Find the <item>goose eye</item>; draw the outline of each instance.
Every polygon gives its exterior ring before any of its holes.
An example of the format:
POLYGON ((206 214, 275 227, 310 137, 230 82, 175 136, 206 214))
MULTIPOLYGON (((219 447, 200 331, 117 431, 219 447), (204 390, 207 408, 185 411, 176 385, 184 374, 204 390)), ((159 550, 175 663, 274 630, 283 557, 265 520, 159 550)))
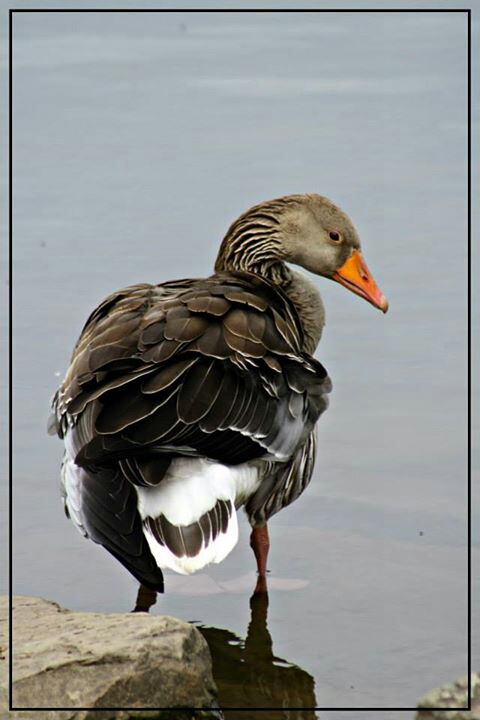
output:
POLYGON ((329 237, 333 242, 338 243, 341 241, 341 236, 338 232, 334 231, 330 231, 329 233, 329 237))

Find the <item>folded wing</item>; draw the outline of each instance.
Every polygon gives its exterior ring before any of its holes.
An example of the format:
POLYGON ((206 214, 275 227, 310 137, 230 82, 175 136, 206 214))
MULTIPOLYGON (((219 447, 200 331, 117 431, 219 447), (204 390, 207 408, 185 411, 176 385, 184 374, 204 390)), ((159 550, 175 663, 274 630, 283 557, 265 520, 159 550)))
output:
POLYGON ((85 466, 121 459, 156 454, 199 455, 230 464, 237 464, 260 457, 282 462, 287 461, 305 440, 325 406, 330 382, 323 366, 302 352, 302 333, 293 308, 285 295, 265 282, 248 275, 224 273, 204 280, 169 283, 159 286, 134 286, 107 299, 90 317, 77 344, 67 376, 54 401, 56 428, 61 436, 70 425, 76 463, 85 466))

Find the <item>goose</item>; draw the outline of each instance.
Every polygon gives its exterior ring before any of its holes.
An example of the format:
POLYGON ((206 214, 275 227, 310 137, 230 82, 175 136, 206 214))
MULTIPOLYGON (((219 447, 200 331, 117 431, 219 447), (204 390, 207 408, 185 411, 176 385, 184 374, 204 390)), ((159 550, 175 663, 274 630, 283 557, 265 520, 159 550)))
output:
POLYGON ((151 593, 164 592, 163 568, 189 575, 210 563, 219 563, 232 551, 238 540, 237 510, 243 506, 251 526, 250 543, 257 561, 257 593, 266 592, 269 518, 298 498, 310 482, 316 455, 315 425, 327 406, 332 383, 323 365, 313 357, 325 323, 324 305, 314 282, 290 264, 339 283, 385 313, 389 304, 378 288, 362 256, 359 235, 348 215, 326 197, 313 193, 284 196, 255 205, 234 221, 223 238, 211 277, 132 285, 111 294, 90 314, 74 348, 66 376, 53 399, 49 431, 63 439, 65 450, 60 473, 65 512, 82 535, 105 547, 141 584, 140 588, 151 593))

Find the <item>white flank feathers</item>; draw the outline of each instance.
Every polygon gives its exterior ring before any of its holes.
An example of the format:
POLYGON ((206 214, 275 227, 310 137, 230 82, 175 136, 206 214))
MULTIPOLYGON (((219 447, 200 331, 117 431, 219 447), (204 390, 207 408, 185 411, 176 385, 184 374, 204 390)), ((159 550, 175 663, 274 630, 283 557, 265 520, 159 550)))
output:
POLYGON ((61 480, 62 494, 68 514, 73 523, 82 535, 89 537, 83 525, 81 517, 81 494, 82 474, 83 470, 73 461, 66 451, 62 462, 61 475, 61 480))

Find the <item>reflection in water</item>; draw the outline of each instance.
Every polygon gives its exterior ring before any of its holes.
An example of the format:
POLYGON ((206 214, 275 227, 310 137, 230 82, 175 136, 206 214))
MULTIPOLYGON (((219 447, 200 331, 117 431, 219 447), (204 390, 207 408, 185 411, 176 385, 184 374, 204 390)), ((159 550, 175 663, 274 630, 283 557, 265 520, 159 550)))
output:
POLYGON ((318 717, 314 710, 301 710, 301 708, 314 708, 316 704, 313 677, 300 668, 274 656, 272 648, 272 641, 267 625, 268 593, 254 593, 250 600, 251 616, 246 641, 242 640, 230 630, 198 626, 207 641, 212 655, 214 680, 218 688, 220 707, 224 708, 225 720, 247 720, 248 716, 240 710, 228 710, 228 708, 279 708, 278 710, 263 711, 258 717, 262 720, 314 720, 318 717), (280 708, 299 708, 295 712, 280 708))
MULTIPOLYGON (((209 645, 212 658, 213 677, 218 689, 220 707, 224 709, 224 715, 219 714, 219 718, 226 720, 249 720, 244 710, 266 708, 279 708, 260 712, 262 720, 314 720, 318 718, 314 710, 304 709, 316 707, 313 677, 297 666, 275 656, 272 647, 272 639, 267 627, 268 593, 255 591, 250 599, 251 617, 245 642, 229 630, 203 626, 195 623, 209 645)), ((148 612, 157 599, 157 593, 140 584, 134 612, 148 612)))

